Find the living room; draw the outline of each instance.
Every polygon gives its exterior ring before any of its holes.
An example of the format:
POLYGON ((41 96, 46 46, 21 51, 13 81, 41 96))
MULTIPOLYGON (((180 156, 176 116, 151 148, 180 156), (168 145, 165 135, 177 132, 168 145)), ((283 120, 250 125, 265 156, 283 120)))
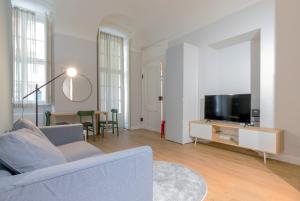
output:
POLYGON ((33 201, 50 200, 159 201, 242 200, 300 200, 300 130, 298 124, 300 106, 298 88, 298 49, 300 29, 298 22, 300 1, 288 0, 169 1, 131 1, 29 0, 1 0, 0 9, 0 132, 0 201, 27 200, 33 201))

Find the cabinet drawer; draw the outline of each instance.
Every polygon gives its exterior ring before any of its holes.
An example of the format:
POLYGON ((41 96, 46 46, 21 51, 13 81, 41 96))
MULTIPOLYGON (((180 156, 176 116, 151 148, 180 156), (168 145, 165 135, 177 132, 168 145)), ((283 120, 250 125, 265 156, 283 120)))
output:
POLYGON ((239 146, 247 148, 252 149, 259 151, 270 153, 274 153, 274 155, 277 151, 277 144, 276 133, 259 131, 256 131, 244 129, 240 129, 239 132, 239 146))
POLYGON ((212 139, 212 127, 211 125, 199 124, 192 123, 190 129, 190 135, 191 137, 195 137, 203 139, 210 140, 212 139))

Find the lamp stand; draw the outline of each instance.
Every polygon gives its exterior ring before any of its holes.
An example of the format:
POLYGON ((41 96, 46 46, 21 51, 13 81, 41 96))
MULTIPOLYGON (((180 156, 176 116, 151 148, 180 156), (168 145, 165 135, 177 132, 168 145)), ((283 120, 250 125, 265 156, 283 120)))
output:
POLYGON ((35 97, 35 105, 36 109, 35 107, 36 112, 35 110, 36 114, 36 126, 38 126, 38 93, 39 91, 38 86, 36 83, 35 92, 36 90, 35 97))
MULTIPOLYGON (((24 102, 24 99, 28 97, 34 93, 35 93, 35 111, 36 115, 35 113, 36 117, 36 126, 38 126, 38 94, 39 90, 52 82, 66 73, 67 72, 64 72, 62 73, 57 76, 53 78, 49 81, 42 85, 43 86, 38 87, 37 83, 35 89, 35 90, 31 92, 22 98, 24 102)), ((23 111, 24 109, 24 105, 22 104, 23 109, 22 107, 23 111)))

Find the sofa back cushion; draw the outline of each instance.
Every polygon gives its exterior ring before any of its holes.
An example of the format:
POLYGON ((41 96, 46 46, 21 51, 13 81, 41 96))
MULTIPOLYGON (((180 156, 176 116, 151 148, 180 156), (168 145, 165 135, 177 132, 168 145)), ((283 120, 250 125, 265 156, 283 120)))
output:
POLYGON ((31 171, 38 169, 60 164, 65 163, 66 161, 63 155, 58 148, 53 145, 50 141, 38 135, 31 130, 27 129, 19 129, 21 130, 14 131, 0 135, 0 163, 2 164, 11 171, 16 174, 23 173, 31 171))
POLYGON ((13 130, 19 130, 25 128, 30 130, 34 132, 32 133, 47 140, 49 139, 46 136, 35 124, 28 120, 24 119, 19 119, 14 123, 13 128, 13 130))

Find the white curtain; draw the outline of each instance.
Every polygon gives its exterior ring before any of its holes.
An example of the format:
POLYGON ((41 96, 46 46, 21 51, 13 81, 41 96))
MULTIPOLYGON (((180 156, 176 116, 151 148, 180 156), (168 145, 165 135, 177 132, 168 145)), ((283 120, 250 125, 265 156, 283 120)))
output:
MULTIPOLYGON (((46 60, 47 76, 46 74, 47 81, 51 80, 53 74, 52 70, 52 62, 53 60, 52 55, 53 48, 52 50, 53 44, 52 36, 53 30, 53 15, 50 13, 46 15, 46 44, 46 60)), ((54 89, 53 90, 50 83, 47 87, 46 101, 48 104, 52 102, 53 96, 52 98, 52 93, 54 89)))
MULTIPOLYGON (((23 97, 35 89, 35 85, 41 86, 44 83, 51 78, 51 36, 51 17, 46 14, 32 12, 18 7, 13 7, 13 42, 14 70, 13 68, 14 76, 14 97, 13 101, 16 108, 20 107, 22 103, 22 97, 23 97)), ((38 98, 39 104, 49 104, 51 101, 51 90, 49 85, 47 88, 43 88, 38 94, 38 98)), ((35 103, 35 96, 33 95, 24 100, 24 105, 31 105, 35 103)))
POLYGON ((111 109, 118 109, 119 113, 123 113, 123 109, 124 101, 123 103, 124 93, 124 43, 123 38, 109 34, 104 32, 100 32, 99 45, 100 49, 99 54, 100 81, 100 107, 101 111, 106 111, 110 112, 111 109))
MULTIPOLYGON (((31 78, 32 71, 36 71, 36 67, 34 61, 36 49, 36 41, 34 40, 36 37, 36 17, 35 13, 15 7, 13 9, 13 44, 14 50, 13 54, 14 58, 14 70, 13 68, 14 76, 14 92, 13 101, 16 107, 20 107, 22 102, 22 97, 30 92, 35 89, 35 84, 31 78)), ((24 103, 30 103, 29 99, 24 103)))

